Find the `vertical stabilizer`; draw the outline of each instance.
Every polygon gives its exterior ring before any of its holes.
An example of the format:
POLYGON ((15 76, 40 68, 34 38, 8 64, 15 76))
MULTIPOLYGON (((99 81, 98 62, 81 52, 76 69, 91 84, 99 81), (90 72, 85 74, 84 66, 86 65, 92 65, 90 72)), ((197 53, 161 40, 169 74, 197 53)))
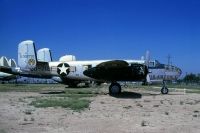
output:
POLYGON ((37 56, 36 55, 34 42, 30 40, 26 40, 28 41, 24 41, 19 44, 18 49, 18 65, 23 69, 32 69, 36 67, 37 60, 37 56))
POLYGON ((9 67, 8 60, 5 56, 2 56, 0 59, 0 66, 9 67))
POLYGON ((49 48, 43 48, 37 51, 37 57, 38 61, 43 62, 51 62, 52 61, 52 57, 51 52, 49 48))

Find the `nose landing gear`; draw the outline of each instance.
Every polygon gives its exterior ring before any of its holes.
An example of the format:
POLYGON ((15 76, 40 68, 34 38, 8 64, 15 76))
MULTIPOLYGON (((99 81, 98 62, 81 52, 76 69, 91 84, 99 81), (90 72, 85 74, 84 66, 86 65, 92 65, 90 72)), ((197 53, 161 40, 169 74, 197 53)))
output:
POLYGON ((163 86, 161 90, 161 93, 164 94, 168 94, 169 90, 166 85, 166 83, 163 79, 163 86))

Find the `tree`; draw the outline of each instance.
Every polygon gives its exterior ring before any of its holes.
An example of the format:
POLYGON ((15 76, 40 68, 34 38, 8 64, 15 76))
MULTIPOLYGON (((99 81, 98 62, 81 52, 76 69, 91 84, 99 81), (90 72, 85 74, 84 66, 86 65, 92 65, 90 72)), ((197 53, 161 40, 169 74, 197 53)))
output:
POLYGON ((183 80, 184 82, 189 83, 199 83, 200 81, 200 74, 196 75, 191 73, 191 74, 186 75, 183 80))

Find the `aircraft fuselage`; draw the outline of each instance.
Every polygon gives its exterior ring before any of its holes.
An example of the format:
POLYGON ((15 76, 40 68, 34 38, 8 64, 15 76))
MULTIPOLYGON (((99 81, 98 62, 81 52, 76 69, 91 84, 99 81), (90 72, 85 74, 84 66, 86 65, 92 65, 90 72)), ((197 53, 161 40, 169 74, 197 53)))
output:
POLYGON ((49 71, 51 75, 55 76, 66 77, 64 78, 83 80, 92 80, 111 81, 125 81, 140 80, 147 77, 145 77, 146 72, 144 66, 144 62, 140 60, 125 60, 123 61, 128 63, 125 65, 114 66, 118 64, 116 64, 106 67, 107 66, 103 67, 97 65, 104 63, 105 61, 106 63, 110 61, 112 63, 113 60, 96 60, 92 61, 81 61, 61 62, 49 62, 49 68, 46 70, 49 71))

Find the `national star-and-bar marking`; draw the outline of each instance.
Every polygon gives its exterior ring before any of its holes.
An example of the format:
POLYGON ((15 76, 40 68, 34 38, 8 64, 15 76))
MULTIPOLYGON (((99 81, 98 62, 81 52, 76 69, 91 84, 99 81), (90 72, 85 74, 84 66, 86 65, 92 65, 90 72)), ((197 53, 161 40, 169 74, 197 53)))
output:
POLYGON ((65 63, 60 64, 58 66, 58 71, 57 69, 58 73, 59 74, 64 76, 69 74, 69 65, 65 63), (61 67, 61 65, 62 65, 62 66, 61 67))

